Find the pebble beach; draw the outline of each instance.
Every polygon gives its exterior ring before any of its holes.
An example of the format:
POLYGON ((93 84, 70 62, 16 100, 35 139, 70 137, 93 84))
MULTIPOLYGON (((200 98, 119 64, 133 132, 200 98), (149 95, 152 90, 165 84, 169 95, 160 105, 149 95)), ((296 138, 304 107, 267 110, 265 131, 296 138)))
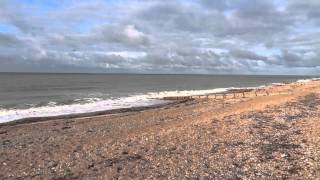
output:
POLYGON ((230 97, 223 100, 211 98, 192 98, 152 108, 138 108, 130 110, 88 115, 81 117, 60 117, 45 119, 36 119, 0 124, 0 179, 316 179, 320 178, 320 81, 315 80, 287 84, 267 86, 268 94, 257 95, 253 93, 245 96, 230 97))

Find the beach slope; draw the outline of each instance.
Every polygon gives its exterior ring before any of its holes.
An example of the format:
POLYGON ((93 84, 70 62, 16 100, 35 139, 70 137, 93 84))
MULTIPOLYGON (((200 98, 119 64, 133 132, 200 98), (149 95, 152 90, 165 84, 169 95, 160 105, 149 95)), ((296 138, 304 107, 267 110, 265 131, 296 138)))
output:
POLYGON ((42 121, 23 122, 0 125, 0 179, 22 178, 27 179, 119 179, 164 179, 171 178, 180 179, 184 178, 231 179, 245 178, 268 179, 314 179, 320 178, 320 81, 309 81, 307 82, 268 87, 268 93, 260 95, 249 94, 244 97, 232 97, 224 99, 212 99, 208 98, 192 99, 169 105, 154 108, 111 114, 101 114, 97 116, 74 118, 61 118, 42 121))

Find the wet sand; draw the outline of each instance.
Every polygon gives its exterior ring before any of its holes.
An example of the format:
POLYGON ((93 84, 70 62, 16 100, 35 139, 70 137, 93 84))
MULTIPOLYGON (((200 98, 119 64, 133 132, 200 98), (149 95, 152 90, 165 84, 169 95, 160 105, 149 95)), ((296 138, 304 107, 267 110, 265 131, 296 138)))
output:
POLYGON ((228 98, 224 100, 203 98, 185 101, 159 107, 131 110, 125 112, 93 114, 88 117, 64 117, 23 121, 0 125, 0 179, 149 179, 181 179, 186 178, 195 179, 199 178, 208 179, 243 179, 247 178, 264 179, 315 179, 320 178, 320 81, 313 81, 302 84, 290 84, 283 86, 266 87, 270 92, 269 96, 265 95, 257 96, 249 93, 246 97, 228 98))

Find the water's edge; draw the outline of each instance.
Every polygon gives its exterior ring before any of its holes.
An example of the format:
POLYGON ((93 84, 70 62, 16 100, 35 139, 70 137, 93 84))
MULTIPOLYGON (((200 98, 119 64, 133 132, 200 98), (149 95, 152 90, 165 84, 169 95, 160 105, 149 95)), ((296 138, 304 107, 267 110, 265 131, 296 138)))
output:
MULTIPOLYGON (((160 100, 161 98, 171 96, 179 96, 202 95, 212 93, 220 92, 224 92, 234 87, 228 88, 218 88, 206 90, 197 90, 175 91, 169 91, 154 93, 150 93, 146 95, 142 95, 133 97, 128 97, 127 102, 125 101, 120 105, 114 105, 108 101, 94 102, 86 104, 74 104, 72 109, 68 111, 62 111, 67 107, 61 106, 48 106, 30 109, 22 110, 9 110, 0 112, 0 125, 14 124, 18 124, 22 122, 33 122, 49 120, 54 119, 61 119, 81 117, 95 116, 109 114, 121 113, 125 112, 138 111, 146 109, 159 107, 167 105, 178 102, 160 100)), ((310 78, 312 79, 297 80, 296 82, 306 81, 311 80, 316 78, 310 78)), ((244 88, 258 88, 256 87, 241 87, 244 88)), ((268 84, 259 87, 267 86, 268 84)), ((278 83, 272 83, 275 84, 280 84, 278 83)))
POLYGON ((12 126, 22 124, 24 124, 42 122, 53 120, 62 120, 80 118, 86 118, 102 116, 111 115, 134 112, 139 112, 152 109, 162 108, 176 105, 182 103, 186 102, 188 100, 185 100, 181 101, 173 101, 165 103, 153 105, 136 107, 125 108, 113 109, 101 111, 86 112, 82 113, 70 114, 61 115, 53 116, 35 117, 31 117, 19 119, 2 123, 0 123, 0 127, 8 126, 12 126))

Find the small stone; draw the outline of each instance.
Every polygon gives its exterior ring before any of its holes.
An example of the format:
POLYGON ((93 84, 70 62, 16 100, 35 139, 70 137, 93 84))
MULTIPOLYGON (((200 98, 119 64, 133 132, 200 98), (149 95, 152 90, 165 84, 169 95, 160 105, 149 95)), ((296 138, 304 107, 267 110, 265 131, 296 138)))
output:
POLYGON ((93 168, 95 164, 93 163, 92 163, 88 165, 88 169, 89 169, 93 168))
POLYGON ((129 154, 128 151, 123 151, 122 154, 125 155, 129 154))
POLYGON ((61 130, 70 129, 72 128, 69 126, 65 126, 61 128, 63 129, 61 130))

